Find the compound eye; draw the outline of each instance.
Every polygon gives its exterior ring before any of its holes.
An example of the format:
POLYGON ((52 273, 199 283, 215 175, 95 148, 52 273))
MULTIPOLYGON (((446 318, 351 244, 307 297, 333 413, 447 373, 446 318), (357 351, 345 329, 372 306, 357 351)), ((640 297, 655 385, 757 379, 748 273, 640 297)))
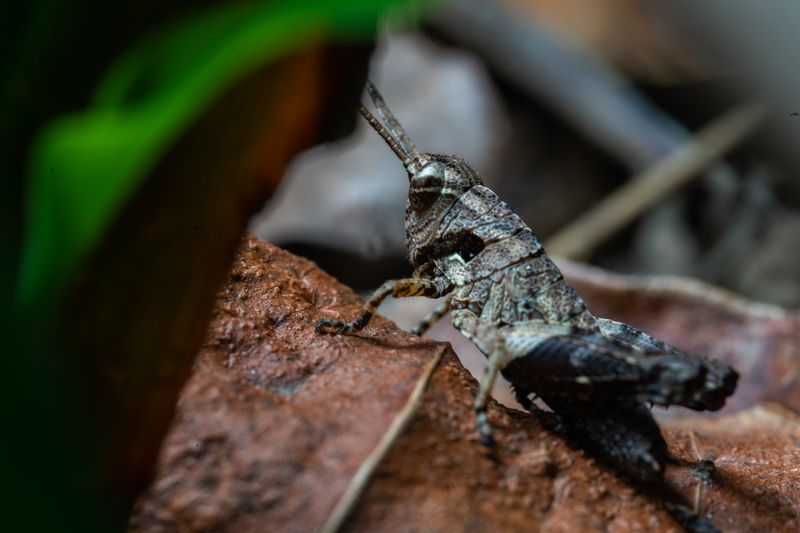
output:
POLYGON ((444 183, 443 176, 435 169, 424 169, 419 174, 411 179, 408 198, 411 206, 415 211, 422 211, 428 209, 440 197, 444 183))

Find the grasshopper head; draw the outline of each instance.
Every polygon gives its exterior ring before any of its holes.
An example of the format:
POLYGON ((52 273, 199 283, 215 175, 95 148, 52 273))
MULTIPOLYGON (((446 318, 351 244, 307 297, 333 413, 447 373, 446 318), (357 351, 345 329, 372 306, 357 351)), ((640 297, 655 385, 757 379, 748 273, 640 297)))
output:
POLYGON ((483 184, 478 174, 468 163, 458 157, 432 154, 421 154, 416 161, 407 166, 409 177, 409 192, 406 208, 405 224, 406 228, 406 243, 414 267, 421 267, 428 257, 434 257, 439 255, 434 249, 437 242, 437 233, 445 216, 462 195, 476 185, 483 184))
POLYGON ((478 173, 464 160, 455 156, 420 153, 408 135, 391 112, 380 94, 371 82, 367 82, 367 91, 383 121, 383 125, 362 105, 360 109, 361 113, 403 163, 409 178, 409 193, 406 208, 406 218, 407 244, 413 264, 415 257, 420 257, 418 250, 434 242, 437 230, 441 221, 460 196, 474 186, 482 183, 478 173))
POLYGON ((433 154, 420 154, 406 166, 409 177, 409 193, 407 205, 408 213, 424 214, 429 211, 441 211, 450 207, 454 201, 475 185, 483 184, 477 172, 465 161, 459 157, 433 154))

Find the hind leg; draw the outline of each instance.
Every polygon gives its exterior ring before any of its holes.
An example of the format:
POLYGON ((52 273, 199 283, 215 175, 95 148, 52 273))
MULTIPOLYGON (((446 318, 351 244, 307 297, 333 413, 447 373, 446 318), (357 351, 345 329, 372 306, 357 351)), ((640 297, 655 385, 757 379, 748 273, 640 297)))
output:
POLYGON ((649 409, 637 402, 606 396, 594 396, 586 398, 563 396, 543 396, 543 400, 559 417, 567 434, 578 442, 586 450, 608 464, 628 478, 640 483, 651 484, 659 482, 662 478, 665 465, 669 457, 666 443, 649 409))

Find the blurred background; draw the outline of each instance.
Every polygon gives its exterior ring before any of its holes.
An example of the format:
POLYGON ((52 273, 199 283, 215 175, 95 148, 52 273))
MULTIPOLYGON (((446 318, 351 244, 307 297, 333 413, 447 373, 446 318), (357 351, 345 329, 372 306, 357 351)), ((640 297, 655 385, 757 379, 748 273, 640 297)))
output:
MULTIPOLYGON (((364 80, 372 79, 421 151, 461 155, 477 168, 486 183, 519 213, 555 257, 583 261, 620 273, 684 276, 704 280, 755 301, 796 309, 800 301, 800 183, 799 179, 800 73, 794 66, 800 9, 797 2, 606 0, 464 0, 431 4, 409 1, 305 1, 291 2, 119 3, 89 2, 78 11, 62 0, 1 8, 3 105, 0 121, 2 179, 2 298, 4 303, 3 409, 12 436, 5 441, 9 514, 15 530, 123 529, 133 501, 150 479, 158 448, 203 335, 217 291, 244 230, 307 257, 364 295, 387 279, 408 274, 403 228, 407 181, 400 163, 356 114, 364 80)), ((385 310, 403 326, 414 324, 429 302, 390 303, 385 310)), ((434 336, 454 338, 442 325, 434 336)))
MULTIPOLYGON (((782 38, 781 30, 797 9, 788 3, 714 11, 713 2, 704 7, 637 0, 569 1, 458 1, 439 9, 416 31, 391 31, 391 19, 383 26, 369 74, 418 146, 424 151, 461 155, 477 168, 487 183, 523 217, 555 256, 584 260, 621 273, 691 275, 757 300, 795 307, 800 301, 800 265, 791 247, 799 232, 796 137, 800 116, 788 86, 798 83, 788 66, 791 50, 791 30, 782 38), (589 231, 582 223, 587 219, 603 225, 603 231, 589 231), (770 38, 746 28, 769 28, 770 38), (636 189, 634 183, 644 179, 650 187, 636 189), (611 195, 626 201, 608 202, 611 195)), ((292 163, 274 198, 249 226, 258 236, 308 256, 355 289, 368 290, 387 278, 407 273, 402 220, 408 183, 401 165, 367 124, 360 121, 353 136, 306 152, 292 163)))

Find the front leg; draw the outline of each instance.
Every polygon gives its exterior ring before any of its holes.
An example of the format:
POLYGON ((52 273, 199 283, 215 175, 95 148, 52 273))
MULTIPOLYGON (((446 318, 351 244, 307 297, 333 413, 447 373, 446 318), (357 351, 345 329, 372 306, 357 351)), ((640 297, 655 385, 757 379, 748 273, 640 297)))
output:
POLYGON ((450 290, 450 286, 441 277, 434 280, 423 278, 407 278, 387 281, 378 289, 372 295, 365 304, 356 319, 351 322, 344 322, 333 319, 323 319, 318 322, 316 328, 317 332, 340 333, 349 334, 364 328, 375 313, 379 305, 387 296, 402 297, 422 296, 436 298, 443 296, 450 290))

